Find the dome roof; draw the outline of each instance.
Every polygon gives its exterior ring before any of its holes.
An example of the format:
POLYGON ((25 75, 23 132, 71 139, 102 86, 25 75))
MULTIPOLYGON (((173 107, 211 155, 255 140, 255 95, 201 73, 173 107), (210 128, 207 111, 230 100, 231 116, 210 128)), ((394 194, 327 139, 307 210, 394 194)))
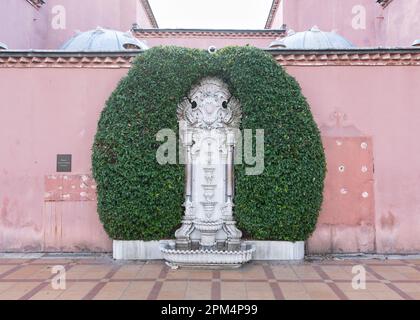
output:
POLYGON ((420 39, 418 39, 414 41, 412 45, 412 46, 416 47, 420 47, 420 39))
POLYGON ((98 27, 97 29, 79 33, 66 42, 60 49, 70 51, 118 51, 132 49, 148 49, 147 45, 137 39, 129 32, 122 32, 98 27))
POLYGON ((354 47, 353 44, 341 36, 334 32, 325 32, 321 31, 318 27, 314 26, 310 30, 302 32, 297 32, 289 31, 287 36, 281 39, 277 39, 270 44, 269 48, 276 48, 280 49, 284 48, 289 49, 343 49, 350 48, 354 47))
POLYGON ((1 42, 0 43, 0 50, 8 50, 8 46, 5 44, 1 42))

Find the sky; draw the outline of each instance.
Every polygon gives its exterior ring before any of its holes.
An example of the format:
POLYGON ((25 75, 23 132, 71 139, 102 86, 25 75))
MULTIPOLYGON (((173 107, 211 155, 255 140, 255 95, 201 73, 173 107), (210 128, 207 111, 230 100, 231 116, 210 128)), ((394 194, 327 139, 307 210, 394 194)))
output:
POLYGON ((199 28, 222 29, 263 29, 265 25, 272 2, 272 0, 148 0, 151 6, 160 28, 199 28))

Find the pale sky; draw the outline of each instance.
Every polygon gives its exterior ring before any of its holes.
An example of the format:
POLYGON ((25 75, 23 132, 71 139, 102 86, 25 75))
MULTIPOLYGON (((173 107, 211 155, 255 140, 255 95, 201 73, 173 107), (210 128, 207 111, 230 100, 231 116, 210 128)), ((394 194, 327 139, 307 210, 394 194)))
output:
POLYGON ((222 29, 263 29, 273 0, 148 0, 151 6, 157 21, 160 28, 199 28, 222 29))

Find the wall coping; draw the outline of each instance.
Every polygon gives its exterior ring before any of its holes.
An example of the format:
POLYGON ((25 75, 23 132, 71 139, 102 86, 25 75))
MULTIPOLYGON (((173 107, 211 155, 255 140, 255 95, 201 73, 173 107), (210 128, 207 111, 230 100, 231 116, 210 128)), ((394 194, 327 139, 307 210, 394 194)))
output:
POLYGON ((394 0, 377 0, 377 4, 378 3, 384 8, 385 8, 394 0))
POLYGON ((26 0, 27 2, 35 8, 37 9, 41 8, 41 6, 45 4, 45 0, 26 0))
POLYGON ((153 28, 149 29, 135 28, 131 30, 139 39, 150 38, 163 38, 186 37, 207 37, 230 38, 277 38, 286 34, 286 29, 180 29, 161 28, 159 29, 153 28))
POLYGON ((154 28, 158 28, 158 24, 153 11, 148 0, 141 0, 141 2, 148 18, 149 20, 149 21, 154 28))
MULTIPOLYGON (((278 49, 266 49, 265 51, 273 55, 280 65, 287 66, 420 66, 420 48, 356 48, 358 49, 334 50, 300 50, 278 49)), ((29 50, 21 51, 5 50, 0 52, 0 68, 110 68, 130 68, 134 58, 143 52, 142 50, 124 51, 93 52, 93 51, 78 52, 47 50, 29 50)))
POLYGON ((271 29, 278 9, 280 5, 280 1, 282 0, 273 0, 266 22, 265 27, 265 29, 271 29))

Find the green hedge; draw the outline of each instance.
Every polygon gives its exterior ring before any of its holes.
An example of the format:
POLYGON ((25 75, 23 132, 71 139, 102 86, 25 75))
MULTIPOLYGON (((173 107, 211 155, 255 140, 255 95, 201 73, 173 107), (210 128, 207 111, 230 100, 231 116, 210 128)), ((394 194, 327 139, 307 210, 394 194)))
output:
POLYGON ((228 83, 231 91, 241 102, 243 115, 242 129, 265 129, 265 168, 263 174, 256 176, 245 175, 244 165, 236 165, 235 170, 236 187, 235 214, 239 227, 244 233, 245 237, 254 239, 295 241, 307 239, 314 229, 322 201, 322 196, 325 173, 325 158, 319 132, 306 101, 297 82, 282 69, 268 53, 252 47, 229 47, 210 54, 202 50, 173 47, 155 47, 138 56, 128 74, 119 84, 108 100, 99 121, 92 154, 93 174, 98 186, 98 213, 107 233, 114 239, 133 240, 151 240, 174 237, 174 232, 180 224, 182 213, 184 174, 182 165, 158 165, 155 156, 160 143, 156 141, 156 133, 163 128, 170 128, 177 132, 176 105, 200 79, 207 76, 217 76, 228 83))

